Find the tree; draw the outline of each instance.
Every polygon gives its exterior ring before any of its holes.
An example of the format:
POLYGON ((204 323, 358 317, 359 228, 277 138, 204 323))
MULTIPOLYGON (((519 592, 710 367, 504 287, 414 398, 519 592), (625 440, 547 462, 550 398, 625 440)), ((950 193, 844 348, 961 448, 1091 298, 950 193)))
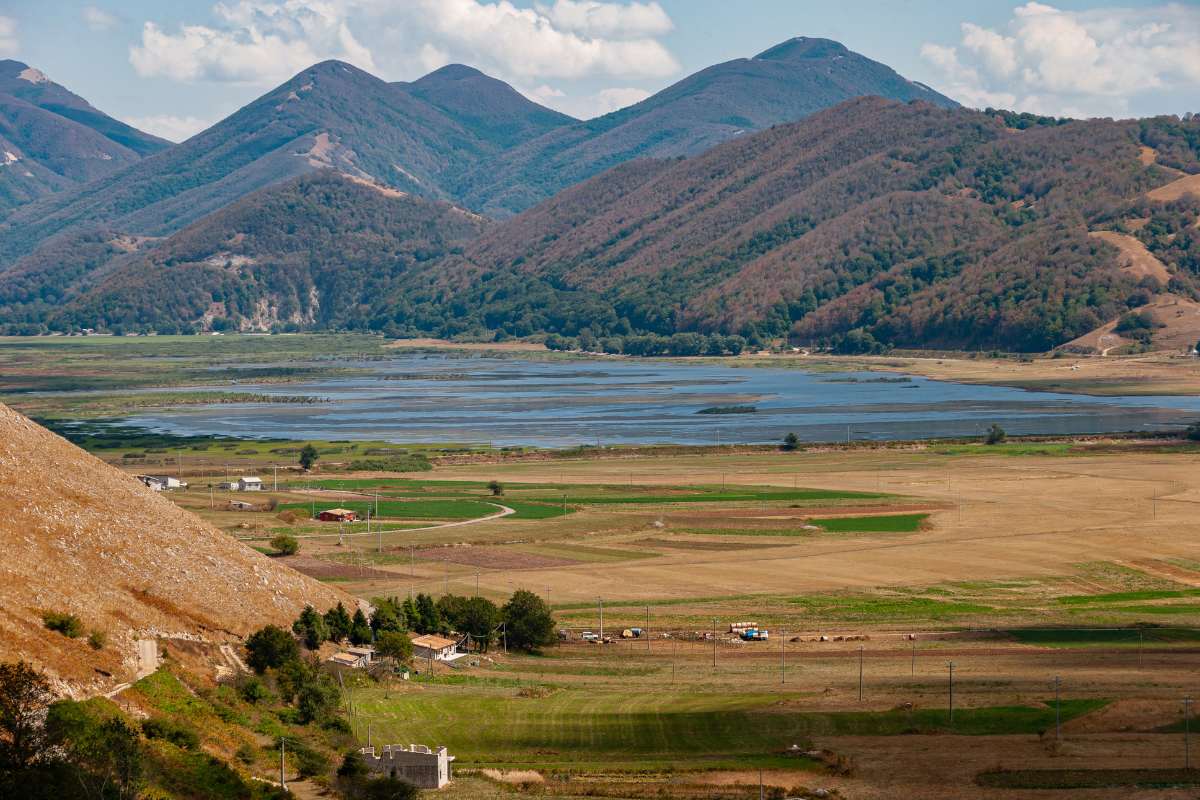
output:
POLYGON ((329 633, 323 617, 311 605, 307 605, 292 626, 293 632, 300 636, 308 650, 317 650, 323 642, 329 639, 329 633))
POLYGON ((552 644, 556 641, 553 616, 551 610, 544 600, 532 592, 521 589, 516 591, 502 609, 508 646, 518 649, 529 651, 552 644))
POLYGON ((986 435, 985 442, 988 445, 994 445, 1002 443, 1006 441, 1007 435, 1003 428, 994 422, 988 430, 986 435))
POLYGON ((298 459, 300 465, 305 472, 310 471, 319 458, 319 452, 310 442, 301 449, 298 459))
POLYGON ((269 668, 277 668, 290 661, 299 660, 299 647, 293 636, 277 626, 268 625, 248 637, 246 644, 248 665, 258 674, 262 674, 269 668))
POLYGON ((799 445, 799 438, 795 432, 789 432, 784 438, 781 448, 785 451, 794 451, 798 449, 799 445))
POLYGON ((375 645, 377 655, 392 660, 395 665, 405 664, 411 661, 413 653, 413 646, 410 638, 406 633, 399 631, 384 631, 378 638, 375 645))
POLYGON ((493 496, 502 496, 504 492, 502 484, 496 480, 491 480, 488 484, 488 488, 493 496))
MULTIPOLYGON (((336 642, 340 642, 350 636, 353 622, 343 603, 339 602, 334 608, 330 608, 324 615, 324 620, 328 633, 328 640, 336 642)), ((364 616, 363 621, 367 622, 364 616)))
POLYGON ((49 683, 43 674, 22 662, 0 664, 0 771, 26 769, 37 761, 46 749, 46 735, 42 720, 53 698, 49 683))
POLYGON ((464 631, 462 621, 468 601, 466 597, 447 593, 438 599, 437 606, 443 625, 443 630, 455 630, 464 631))
POLYGON ((364 645, 370 643, 373 638, 373 634, 372 627, 361 609, 356 609, 352 619, 349 634, 349 638, 352 644, 357 645, 364 645))
POLYGON ((501 616, 500 611, 492 601, 482 597, 476 596, 468 599, 463 607, 462 616, 458 624, 460 632, 469 634, 482 650, 486 651, 494 638, 495 630, 501 622, 501 616))
POLYGON ((1185 437, 1191 441, 1200 441, 1200 421, 1189 425, 1185 432, 1185 437))
POLYGON ((417 595, 416 602, 416 623, 413 628, 419 633, 424 634, 435 633, 442 629, 442 619, 436 604, 431 596, 422 593, 417 595))
POLYGON ((328 719, 334 715, 339 707, 341 694, 338 686, 331 675, 318 669, 308 669, 296 693, 296 706, 299 713, 299 721, 304 724, 328 719))
POLYGON ((143 756, 138 732, 118 716, 100 718, 84 704, 68 700, 53 703, 46 716, 45 729, 71 772, 82 797, 109 800, 134 800, 140 796, 143 785, 143 756))
POLYGON ((298 540, 294 536, 287 534, 278 534, 270 540, 270 545, 279 555, 286 556, 294 555, 299 552, 300 546, 298 540))

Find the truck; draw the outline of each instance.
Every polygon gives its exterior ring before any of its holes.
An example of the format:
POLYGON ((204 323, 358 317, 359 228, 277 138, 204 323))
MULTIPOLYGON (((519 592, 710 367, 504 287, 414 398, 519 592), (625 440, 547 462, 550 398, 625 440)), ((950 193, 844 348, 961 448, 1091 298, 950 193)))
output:
POLYGON ((739 635, 743 641, 766 641, 769 637, 769 630, 758 628, 745 628, 739 635))

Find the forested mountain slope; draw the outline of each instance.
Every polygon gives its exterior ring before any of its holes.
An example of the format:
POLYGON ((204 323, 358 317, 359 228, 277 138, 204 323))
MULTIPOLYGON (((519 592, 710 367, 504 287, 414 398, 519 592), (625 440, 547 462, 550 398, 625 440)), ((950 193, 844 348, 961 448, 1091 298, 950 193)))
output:
POLYGON ((12 208, 42 196, 111 174, 169 146, 168 142, 144 133, 104 114, 39 71, 23 63, 11 60, 0 60, 0 215, 12 208))
POLYGON ((1200 169, 1200 120, 1061 121, 868 99, 851 101, 801 121, 730 142, 689 160, 630 164, 582 184, 485 234, 463 256, 424 274, 373 311, 372 327, 396 331, 522 335, 544 330, 592 337, 691 330, 737 332, 755 339, 789 334, 799 342, 830 342, 849 349, 873 347, 875 341, 908 346, 998 347, 1022 350, 1047 349, 1091 330, 1167 287, 1124 269, 1118 249, 1088 231, 1142 222, 1136 233, 1164 259, 1172 291, 1195 297, 1200 267, 1200 233, 1194 228, 1200 201, 1186 194, 1171 202, 1150 200, 1145 193, 1200 169), (1159 163, 1145 162, 1144 147, 1159 153, 1159 163))
POLYGON ((949 108, 958 104, 921 84, 907 80, 888 67, 824 38, 796 37, 757 55, 708 67, 634 105, 591 120, 562 127, 493 158, 465 174, 456 191, 460 203, 493 216, 504 217, 523 210, 580 181, 634 158, 664 158, 695 155, 724 141, 780 123, 791 122, 858 96, 879 96, 900 101, 923 100, 949 108))
POLYGON ((259 330, 345 327, 359 324, 372 303, 396 290, 397 281, 410 270, 458 251, 488 224, 485 219, 447 204, 413 196, 361 179, 326 170, 263 189, 159 242, 147 244, 142 251, 120 259, 94 287, 83 283, 62 309, 44 308, 62 325, 73 327, 114 326, 136 330, 179 331, 247 327, 259 330))

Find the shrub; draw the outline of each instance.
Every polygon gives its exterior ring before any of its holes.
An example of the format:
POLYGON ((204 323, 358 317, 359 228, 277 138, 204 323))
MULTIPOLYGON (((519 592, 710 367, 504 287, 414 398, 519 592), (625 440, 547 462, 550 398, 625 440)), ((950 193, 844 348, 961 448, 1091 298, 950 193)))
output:
POLYGON ((247 677, 241 684, 238 689, 239 694, 244 701, 253 704, 267 700, 271 697, 271 692, 263 681, 256 677, 247 677))
POLYGON ((789 432, 784 438, 781 448, 785 451, 794 451, 798 449, 799 445, 799 438, 795 432, 789 432))
POLYGON ((142 722, 142 733, 149 739, 161 739, 185 750, 194 750, 199 747, 200 741, 197 732, 189 726, 166 717, 154 717, 142 722))
POLYGON ((298 553, 300 548, 299 542, 295 537, 288 534, 280 534, 270 539, 270 545, 279 555, 288 556, 294 555, 298 553))
POLYGON ((496 480, 491 480, 488 484, 488 488, 493 496, 502 496, 504 492, 502 484, 496 480))
POLYGON ((105 647, 107 640, 107 636, 105 632, 100 630, 92 630, 88 637, 88 644, 92 649, 97 651, 101 650, 105 647))
POLYGON ((1002 443, 1007 440, 1007 434, 1002 427, 997 424, 993 423, 988 430, 985 439, 986 445, 994 445, 1002 443))
POLYGON ((269 625, 250 635, 246 643, 247 663, 257 673, 261 675, 267 668, 277 668, 288 662, 299 659, 299 646, 291 634, 274 625, 269 625))
POLYGON ((74 614, 48 611, 43 613, 44 626, 48 629, 60 633, 69 638, 76 638, 83 634, 83 626, 81 620, 74 614))
POLYGON ((244 743, 237 748, 234 756, 242 763, 246 765, 252 765, 257 759, 257 753, 254 747, 244 743))

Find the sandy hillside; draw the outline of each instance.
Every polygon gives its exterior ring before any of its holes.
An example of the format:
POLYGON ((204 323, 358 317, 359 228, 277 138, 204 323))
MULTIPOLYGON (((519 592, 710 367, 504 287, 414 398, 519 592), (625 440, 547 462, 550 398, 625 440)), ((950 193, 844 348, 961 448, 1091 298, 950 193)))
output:
POLYGON ((1188 193, 1200 195, 1200 173, 1182 177, 1147 193, 1147 198, 1157 201, 1168 202, 1178 199, 1188 193))
POLYGON ((0 661, 25 658, 62 680, 73 694, 88 694, 133 677, 138 668, 136 640, 164 636, 198 637, 218 641, 242 636, 269 622, 286 623, 308 602, 322 609, 349 597, 285 567, 248 548, 129 477, 0 404, 0 644, 0 661), (87 630, 104 631, 108 643, 98 652, 83 637, 71 639, 43 628, 43 610, 70 612, 81 618, 87 630))
MULTIPOLYGON (((1163 294, 1155 298, 1151 303, 1136 310, 1149 312, 1157 325, 1161 326, 1154 331, 1152 346, 1154 350, 1180 351, 1193 348, 1200 339, 1200 304, 1185 298, 1170 294, 1163 294)), ((1132 341, 1113 332, 1119 320, 1113 320, 1067 344, 1076 346, 1091 347, 1104 354, 1132 341)))

